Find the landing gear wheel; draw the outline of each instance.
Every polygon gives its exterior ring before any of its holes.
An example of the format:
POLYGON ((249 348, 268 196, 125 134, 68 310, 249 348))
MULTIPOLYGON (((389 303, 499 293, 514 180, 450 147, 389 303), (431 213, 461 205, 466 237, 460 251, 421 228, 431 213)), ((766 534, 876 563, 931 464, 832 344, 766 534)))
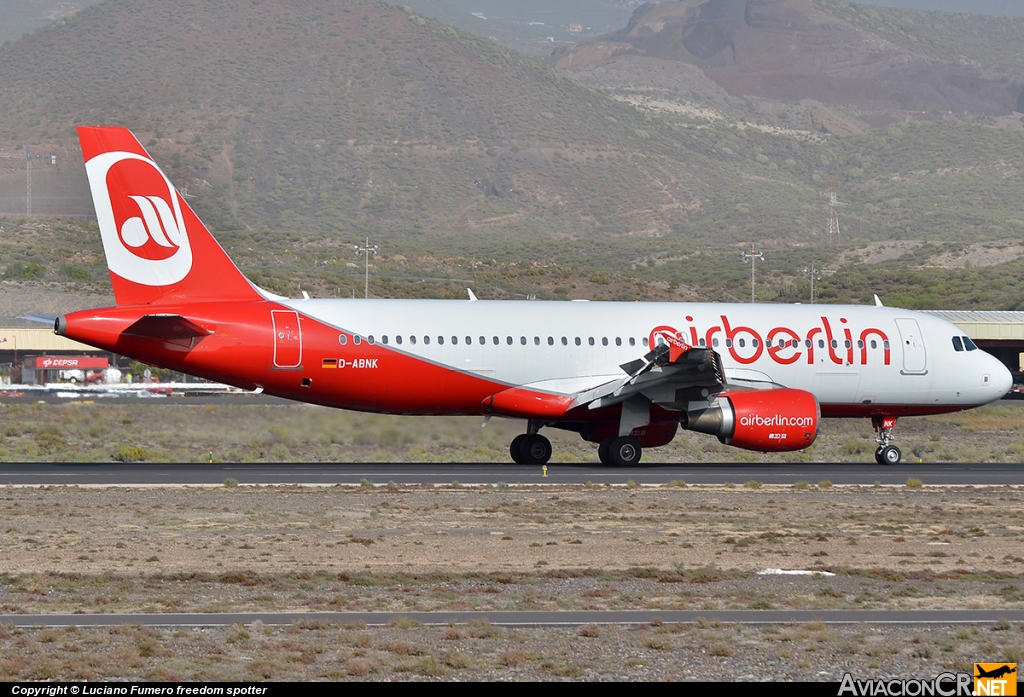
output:
POLYGON ((513 439, 510 445, 510 454, 513 461, 518 464, 528 464, 526 460, 524 459, 522 446, 524 441, 528 437, 527 434, 520 434, 513 439))
POLYGON ((613 466, 614 464, 611 460, 609 454, 610 445, 613 439, 609 438, 603 441, 599 444, 598 455, 601 463, 608 466, 613 466))
POLYGON ((638 441, 634 437, 627 436, 612 439, 609 444, 608 451, 608 457, 612 464, 619 467, 629 467, 634 466, 639 463, 642 455, 642 449, 638 441))
POLYGON ((876 449, 874 456, 877 464, 882 465, 886 464, 882 457, 882 452, 885 447, 880 445, 876 449))
POLYGON ((900 449, 896 446, 890 445, 882 448, 880 458, 883 465, 897 465, 901 462, 902 456, 900 449))
POLYGON ((533 434, 525 436, 520 445, 520 455, 522 464, 546 464, 550 459, 552 452, 552 447, 550 441, 544 436, 537 434, 533 434))

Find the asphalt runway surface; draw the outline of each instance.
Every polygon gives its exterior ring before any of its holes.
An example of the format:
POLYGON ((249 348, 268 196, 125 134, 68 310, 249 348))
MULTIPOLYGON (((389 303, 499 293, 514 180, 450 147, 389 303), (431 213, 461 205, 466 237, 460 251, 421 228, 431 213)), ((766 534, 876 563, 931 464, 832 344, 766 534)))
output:
POLYGON ((361 623, 367 626, 384 626, 400 618, 407 618, 425 625, 440 626, 466 623, 485 619, 498 626, 567 626, 593 624, 695 623, 701 621, 748 624, 779 624, 817 622, 833 624, 993 624, 1002 621, 1024 622, 1024 610, 933 610, 911 611, 817 610, 645 611, 494 611, 412 612, 402 613, 378 612, 180 613, 0 615, 0 626, 34 627, 143 625, 148 626, 220 626, 258 621, 268 625, 282 625, 305 621, 325 621, 333 623, 361 623))
POLYGON ((596 463, 549 463, 546 478, 541 467, 496 463, 226 463, 198 464, 138 463, 0 463, 0 485, 215 485, 231 478, 244 485, 355 485, 368 481, 374 484, 499 484, 624 484, 631 482, 654 485, 682 480, 689 484, 719 485, 729 483, 741 485, 754 479, 762 484, 789 485, 804 481, 814 484, 827 480, 836 485, 904 485, 911 477, 930 485, 1024 486, 1024 463, 916 463, 912 462, 894 466, 881 466, 873 463, 669 464, 645 464, 631 468, 606 467, 596 463))

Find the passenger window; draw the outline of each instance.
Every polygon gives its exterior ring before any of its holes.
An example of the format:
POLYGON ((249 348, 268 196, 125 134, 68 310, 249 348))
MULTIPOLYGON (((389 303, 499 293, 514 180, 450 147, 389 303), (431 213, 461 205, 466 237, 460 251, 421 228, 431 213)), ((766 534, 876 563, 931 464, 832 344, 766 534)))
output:
POLYGON ((482 345, 486 345, 486 340, 484 336, 480 336, 479 339, 479 344, 482 345))
POLYGON ((805 342, 805 346, 806 348, 810 348, 812 347, 812 343, 810 339, 806 339, 805 342))
POLYGON ((580 346, 582 342, 580 337, 575 337, 575 345, 580 346))
POLYGON ((511 336, 507 336, 506 338, 506 342, 508 345, 512 345, 513 341, 513 339, 511 336))
POLYGON ((718 338, 714 338, 712 341, 712 344, 714 348, 717 348, 719 346, 719 342, 718 338))
POLYGON ((889 349, 890 347, 890 342, 887 340, 886 339, 883 343, 884 350, 885 349, 889 349))
POLYGON ((588 342, 590 346, 594 346, 595 344, 595 340, 593 337, 589 337, 588 340, 588 342))
POLYGON ((979 349, 969 337, 965 336, 962 337, 967 351, 973 351, 979 349))
MULTIPOLYGON (((772 346, 772 340, 768 339, 765 343, 766 348, 771 348, 772 346)), ((755 347, 756 345, 756 340, 754 340, 755 342, 755 347)))
POLYGON ((527 340, 525 336, 521 336, 520 341, 521 345, 525 346, 527 344, 527 340))
POLYGON ((456 336, 452 336, 451 338, 451 342, 453 345, 457 345, 458 343, 458 337, 456 336))
POLYGON ((500 341, 498 336, 493 336, 492 339, 492 341, 495 346, 499 345, 500 341))
POLYGON ((425 335, 423 338, 423 342, 425 345, 429 345, 430 343, 430 339, 429 335, 425 335))
POLYGON ((862 349, 864 348, 864 344, 863 340, 858 340, 857 345, 858 349, 862 349))
POLYGON ((617 346, 621 346, 622 344, 622 342, 621 337, 616 337, 615 340, 615 345, 617 346))
POLYGON ((870 348, 872 349, 876 349, 877 347, 877 341, 875 340, 871 340, 870 344, 870 348))
POLYGON ((568 341, 566 336, 565 338, 564 335, 561 339, 561 342, 563 346, 564 346, 568 345, 568 341))
POLYGON ((415 335, 411 335, 410 338, 410 343, 414 345, 417 343, 417 340, 415 335))
POLYGON ((465 338, 465 342, 467 345, 471 345, 472 343, 472 337, 470 336, 466 336, 465 338))
POLYGON ((361 337, 357 335, 353 335, 353 343, 358 346, 361 342, 361 337))
POLYGON ((549 336, 547 340, 547 342, 549 346, 553 346, 554 344, 554 338, 550 336, 549 336))
POLYGON ((403 338, 401 335, 397 335, 396 338, 396 342, 399 346, 400 345, 403 343, 403 338))
POLYGON ((727 348, 731 348, 733 344, 732 340, 727 338, 725 341, 725 345, 727 348))
POLYGON ((699 346, 704 347, 706 346, 706 342, 705 338, 700 338, 699 341, 699 346))
POLYGON ((437 338, 437 342, 439 345, 443 345, 444 343, 444 337, 442 336, 438 336, 437 338))
POLYGON ((373 335, 369 335, 367 339, 369 344, 373 345, 375 344, 375 340, 373 335))
POLYGON ((831 343, 831 348, 835 349, 836 347, 837 349, 838 345, 837 341, 833 339, 830 343, 831 343))
POLYGON ((603 337, 602 340, 602 345, 604 346, 608 346, 609 344, 607 337, 603 337))
POLYGON ((849 340, 845 340, 844 344, 847 349, 851 348, 852 346, 851 341, 849 340))
POLYGON ((818 342, 818 348, 822 348, 822 350, 825 346, 825 344, 824 340, 819 339, 818 342))
POLYGON ((631 337, 629 337, 628 342, 630 346, 635 346, 635 338, 631 337))
POLYGON ((541 344, 541 340, 540 337, 536 336, 534 338, 534 343, 537 347, 538 346, 541 344))
POLYGON ((347 344, 347 336, 343 334, 339 335, 339 342, 342 346, 347 344))
POLYGON ((388 345, 389 341, 388 337, 387 335, 383 335, 381 340, 384 345, 388 345))
POLYGON ((643 337, 642 340, 642 345, 645 346, 645 347, 649 345, 649 341, 648 337, 643 337))
POLYGON ((740 338, 738 343, 740 347, 745 347, 745 339, 741 338, 740 338))

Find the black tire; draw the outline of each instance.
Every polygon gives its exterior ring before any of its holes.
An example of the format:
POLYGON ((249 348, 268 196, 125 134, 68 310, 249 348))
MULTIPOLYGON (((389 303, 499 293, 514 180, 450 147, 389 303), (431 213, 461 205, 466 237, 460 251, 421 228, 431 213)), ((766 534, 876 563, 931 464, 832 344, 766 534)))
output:
POLYGON ((877 464, 881 465, 885 465, 887 463, 883 459, 882 454, 883 446, 877 446, 874 456, 877 464))
POLYGON ((520 434, 513 439, 510 445, 510 454, 513 461, 518 464, 527 464, 527 462, 523 459, 522 448, 523 443, 527 437, 527 434, 520 434))
POLYGON ((896 446, 890 445, 882 449, 881 456, 884 465, 891 466, 897 465, 901 462, 902 456, 900 449, 896 446))
POLYGON ((611 440, 608 450, 608 456, 612 464, 619 467, 632 467, 639 463, 642 455, 642 449, 638 441, 634 437, 627 436, 625 437, 619 437, 611 440))
POLYGON ((609 453, 610 443, 615 439, 609 438, 604 440, 599 444, 598 455, 601 463, 607 466, 613 466, 614 463, 610 460, 609 453))
POLYGON ((552 452, 552 447, 550 441, 544 436, 537 434, 525 436, 520 445, 520 455, 522 464, 546 464, 550 459, 552 452))

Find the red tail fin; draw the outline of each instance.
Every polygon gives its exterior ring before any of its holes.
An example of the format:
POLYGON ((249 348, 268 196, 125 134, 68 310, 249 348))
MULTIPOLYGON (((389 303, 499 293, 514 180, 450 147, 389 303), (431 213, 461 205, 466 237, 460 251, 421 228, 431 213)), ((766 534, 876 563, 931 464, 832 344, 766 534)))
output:
POLYGON ((117 305, 176 303, 189 300, 237 300, 258 299, 260 295, 238 269, 130 131, 120 127, 81 127, 78 131, 117 305))

